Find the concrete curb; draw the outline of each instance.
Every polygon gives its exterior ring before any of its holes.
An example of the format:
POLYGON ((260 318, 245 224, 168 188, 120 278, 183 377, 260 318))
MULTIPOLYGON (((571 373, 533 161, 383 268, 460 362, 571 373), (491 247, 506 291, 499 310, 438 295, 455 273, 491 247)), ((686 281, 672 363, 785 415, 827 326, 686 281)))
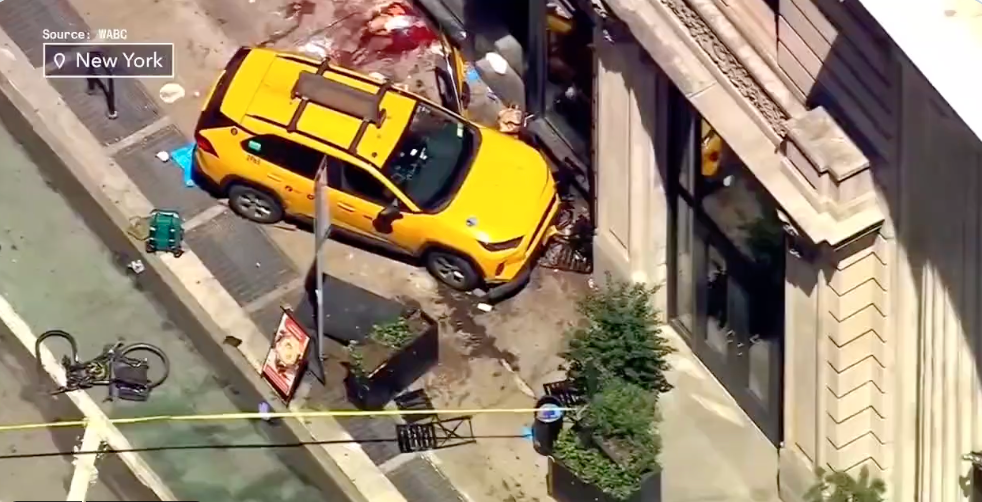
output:
MULTIPOLYGON (((29 62, 23 51, 0 29, 0 88, 28 122, 61 160, 73 176, 86 190, 124 236, 130 218, 148 214, 154 207, 69 108, 58 93, 29 62)), ((245 312, 219 283, 194 253, 188 251, 179 260, 169 256, 141 256, 145 263, 178 297, 183 305, 219 345, 227 334, 244 341, 238 348, 222 347, 235 366, 246 375, 257 374, 268 347, 268 341, 245 312)), ((334 419, 324 419, 304 425, 294 420, 283 421, 301 441, 321 441, 330 443, 306 448, 352 500, 360 502, 407 502, 400 492, 334 419)), ((284 408, 260 379, 249 378, 250 383, 280 412, 284 408)))

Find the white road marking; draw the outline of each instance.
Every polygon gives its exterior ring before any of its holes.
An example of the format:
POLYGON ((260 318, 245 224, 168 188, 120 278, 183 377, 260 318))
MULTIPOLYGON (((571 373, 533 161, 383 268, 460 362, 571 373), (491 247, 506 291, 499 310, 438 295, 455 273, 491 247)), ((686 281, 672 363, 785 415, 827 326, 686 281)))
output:
MULTIPOLYGON (((108 418, 91 397, 83 391, 76 391, 65 394, 72 400, 89 422, 87 429, 93 429, 96 436, 104 439, 113 449, 118 451, 118 455, 141 482, 149 488, 163 501, 177 501, 176 497, 144 460, 132 451, 133 447, 115 426, 108 422, 108 418)), ((9 302, 0 295, 0 320, 24 346, 30 353, 34 354, 36 337, 27 324, 17 313, 9 302)), ((65 384, 65 370, 48 348, 42 346, 38 354, 43 368, 59 385, 65 384)))
MULTIPOLYGON (((73 502, 86 502, 88 489, 98 476, 98 471, 96 467, 96 462, 98 455, 90 454, 75 454, 74 467, 75 467, 66 501, 73 502)), ((86 426, 83 437, 78 451, 83 452, 97 451, 103 442, 102 438, 95 428, 86 426)))
POLYGON ((304 287, 305 278, 301 277, 290 281, 278 287, 243 306, 244 311, 251 314, 269 306, 274 302, 280 299, 286 294, 300 289, 304 287))
POLYGON ((413 459, 418 457, 413 454, 399 454, 379 465, 379 469, 384 473, 388 474, 413 459))
POLYGON ((228 211, 228 207, 222 204, 215 204, 189 219, 183 225, 185 232, 189 232, 194 229, 209 222, 228 211))
MULTIPOLYGON (((112 156, 125 149, 144 141, 150 136, 159 131, 172 124, 172 120, 165 116, 154 121, 133 133, 105 147, 108 154, 112 156)), ((168 167, 175 169, 180 169, 176 164, 168 167)))

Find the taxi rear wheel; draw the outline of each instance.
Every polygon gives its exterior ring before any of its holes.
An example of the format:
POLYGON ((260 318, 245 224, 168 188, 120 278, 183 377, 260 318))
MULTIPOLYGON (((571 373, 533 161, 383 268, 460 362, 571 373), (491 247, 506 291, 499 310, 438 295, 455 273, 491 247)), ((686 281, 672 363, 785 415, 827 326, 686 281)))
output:
POLYGON ((427 269, 437 280, 458 291, 470 291, 476 288, 480 282, 480 276, 470 261, 454 253, 440 250, 434 250, 427 253, 425 263, 427 269))
POLYGON ((263 224, 270 224, 279 222, 283 217, 284 211, 280 202, 273 196, 263 191, 247 185, 236 184, 231 186, 228 192, 229 205, 236 214, 255 222, 263 224))

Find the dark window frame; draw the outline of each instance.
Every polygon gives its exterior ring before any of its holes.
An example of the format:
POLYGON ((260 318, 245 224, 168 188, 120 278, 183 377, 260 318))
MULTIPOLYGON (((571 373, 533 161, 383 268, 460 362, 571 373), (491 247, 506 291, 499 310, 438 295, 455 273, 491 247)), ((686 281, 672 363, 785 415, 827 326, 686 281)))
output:
POLYGON ((247 153, 311 181, 316 177, 316 173, 323 159, 326 154, 317 150, 278 135, 270 133, 271 134, 259 134, 245 139, 240 142, 240 147, 247 153), (250 148, 249 142, 259 142, 261 148, 258 152, 250 148), (294 150, 288 154, 282 152, 283 148, 294 150), (272 147, 274 154, 269 155, 268 147, 272 147), (301 157, 310 155, 308 160, 301 157), (297 165, 310 163, 310 166, 297 165), (313 168, 308 172, 306 170, 311 167, 313 168), (265 143, 268 139, 273 141, 265 143))
POLYGON ((400 198, 387 187, 381 180, 366 169, 355 164, 336 157, 328 157, 328 186, 346 194, 377 205, 383 208, 395 202, 399 202, 400 208, 406 210, 400 198), (378 196, 373 196, 365 193, 350 184, 349 172, 356 172, 366 180, 376 183, 383 192, 378 196))

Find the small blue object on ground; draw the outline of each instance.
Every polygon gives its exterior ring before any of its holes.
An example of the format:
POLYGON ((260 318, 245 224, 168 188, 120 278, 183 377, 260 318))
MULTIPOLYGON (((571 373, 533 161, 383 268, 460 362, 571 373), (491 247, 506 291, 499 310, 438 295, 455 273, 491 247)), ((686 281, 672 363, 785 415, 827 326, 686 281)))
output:
POLYGON ((480 81, 481 79, 479 72, 474 68, 472 67, 467 69, 465 75, 468 82, 475 83, 480 81))
MULTIPOLYGON (((259 413, 263 415, 269 414, 273 411, 271 407, 267 402, 264 401, 259 404, 259 413)), ((270 422, 271 418, 267 416, 261 416, 260 418, 265 421, 270 422)))
POLYGON ((533 439, 533 433, 532 428, 526 426, 522 428, 522 436, 524 439, 531 440, 533 439))
POLYGON ((171 159, 183 170, 183 183, 185 187, 192 187, 196 186, 192 176, 193 164, 193 155, 195 146, 194 142, 174 150, 169 153, 171 159))

